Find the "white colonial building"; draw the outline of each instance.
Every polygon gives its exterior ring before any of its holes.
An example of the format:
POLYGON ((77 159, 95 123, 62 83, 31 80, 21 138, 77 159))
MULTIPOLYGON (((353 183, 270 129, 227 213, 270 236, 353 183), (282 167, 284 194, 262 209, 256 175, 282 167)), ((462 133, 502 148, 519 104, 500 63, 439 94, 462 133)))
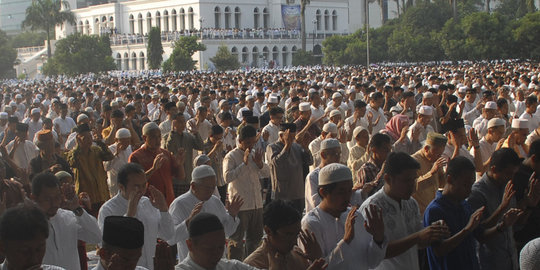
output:
MULTIPOLYGON (((146 36, 150 28, 156 26, 161 29, 164 52, 164 59, 168 59, 175 41, 182 35, 197 35, 208 50, 195 54, 193 59, 198 60, 200 69, 212 68, 213 65, 209 59, 215 55, 219 46, 225 44, 233 54, 237 55, 241 64, 246 67, 277 66, 291 65, 293 54, 301 48, 300 29, 300 0, 153 0, 119 0, 112 3, 77 8, 77 0, 67 0, 76 17, 76 25, 64 24, 56 29, 56 38, 60 39, 75 32, 93 35, 111 33, 111 47, 119 69, 126 70, 139 70, 146 69, 146 36)), ((349 34, 363 27, 365 23, 365 14, 366 0, 312 0, 306 9, 307 50, 312 50, 318 55, 322 54, 321 45, 324 38, 333 35, 349 34)), ((372 27, 381 25, 381 16, 396 17, 396 1, 385 1, 390 12, 383 14, 377 1, 369 4, 369 20, 372 27)))

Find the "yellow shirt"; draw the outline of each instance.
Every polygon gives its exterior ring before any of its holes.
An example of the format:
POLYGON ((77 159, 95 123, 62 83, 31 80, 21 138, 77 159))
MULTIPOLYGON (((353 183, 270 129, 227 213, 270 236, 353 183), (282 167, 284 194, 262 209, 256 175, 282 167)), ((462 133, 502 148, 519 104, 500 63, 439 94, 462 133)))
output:
POLYGON ((417 189, 413 196, 413 198, 417 201, 422 217, 425 210, 429 204, 435 197, 438 188, 444 186, 444 172, 442 168, 438 169, 437 173, 433 174, 432 175, 430 171, 434 163, 430 162, 425 156, 423 148, 419 150, 411 156, 420 164, 420 168, 417 172, 418 177, 417 182, 417 189))

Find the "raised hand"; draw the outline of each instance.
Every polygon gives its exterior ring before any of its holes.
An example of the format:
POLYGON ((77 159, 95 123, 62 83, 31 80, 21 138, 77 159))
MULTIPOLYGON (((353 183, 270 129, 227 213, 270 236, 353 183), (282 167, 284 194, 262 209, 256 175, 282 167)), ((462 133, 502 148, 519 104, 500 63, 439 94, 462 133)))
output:
POLYGON ((472 127, 469 131, 468 138, 469 144, 470 144, 475 147, 478 147, 479 145, 479 139, 475 129, 473 128, 472 127))
POLYGON ((154 157, 153 166, 152 166, 155 170, 159 170, 164 163, 166 158, 164 153, 159 153, 161 154, 156 155, 155 159, 154 157))
POLYGON ((430 174, 435 174, 438 170, 444 166, 447 162, 446 158, 442 157, 436 160, 436 161, 433 165, 430 171, 432 173, 430 174))
POLYGON ((91 210, 92 208, 91 203, 91 199, 88 193, 86 192, 80 192, 79 195, 79 203, 83 205, 87 210, 91 210))
POLYGON ((481 222, 481 220, 483 213, 485 209, 485 206, 482 206, 482 207, 478 209, 473 213, 469 219, 468 223, 465 227, 464 230, 468 232, 472 232, 473 231, 478 227, 481 222))
POLYGON ((256 149, 254 156, 253 155, 253 160, 257 166, 261 169, 262 169, 264 164, 263 163, 263 153, 262 149, 256 149))
POLYGON ((251 152, 251 148, 250 150, 249 148, 244 151, 243 161, 245 165, 248 165, 249 160, 249 156, 251 152))
POLYGON ((401 131, 400 138, 399 137, 398 141, 402 141, 405 140, 407 133, 409 129, 409 126, 404 126, 401 131))
POLYGON ((64 205, 66 209, 70 210, 74 210, 80 206, 79 202, 78 197, 75 192, 75 186, 69 183, 65 183, 61 185, 61 191, 63 195, 64 199, 64 205))
POLYGON ((503 196, 502 201, 500 206, 504 209, 506 209, 509 205, 512 198, 515 194, 515 192, 512 179, 507 183, 503 196))
POLYGON ((235 217, 237 216, 239 212, 241 207, 244 203, 244 201, 240 196, 236 195, 234 195, 231 201, 227 200, 226 205, 226 209, 227 209, 230 216, 235 217))
POLYGON ((448 237, 450 234, 448 227, 444 224, 444 220, 442 223, 436 222, 420 231, 418 234, 418 244, 421 246, 429 246, 431 243, 440 241, 446 237, 448 237))
POLYGON ((360 206, 356 205, 351 208, 349 214, 348 212, 347 218, 345 224, 345 232, 343 238, 343 239, 348 245, 352 241, 355 235, 354 227, 355 221, 357 217, 357 210, 360 206))
POLYGON ((128 202, 128 207, 127 211, 126 216, 131 217, 135 217, 137 213, 137 207, 140 200, 143 195, 144 195, 143 190, 136 188, 136 190, 135 191, 130 193, 129 195, 128 202))
POLYGON ((150 198, 149 198, 152 205, 161 212, 166 212, 168 209, 168 205, 166 201, 165 197, 162 192, 157 189, 152 185, 149 185, 148 189, 150 193, 150 198))
POLYGON ((533 173, 529 179, 529 186, 527 196, 527 203, 529 207, 535 207, 540 201, 540 184, 538 179, 536 176, 536 172, 533 172, 533 173))
POLYGON ((189 226, 189 224, 192 218, 194 217, 202 211, 202 208, 204 204, 204 201, 200 201, 202 202, 197 203, 192 210, 188 218, 185 220, 186 226, 189 226))
POLYGON ((339 139, 340 143, 347 143, 348 136, 347 135, 347 131, 345 129, 341 129, 339 132, 339 139))
POLYGON ((323 270, 327 269, 328 265, 323 258, 320 258, 316 260, 306 269, 309 270, 323 270))
POLYGON ((502 224, 504 228, 507 228, 513 225, 517 221, 520 216, 522 212, 522 210, 516 208, 512 208, 507 211, 504 214, 502 218, 502 224))
POLYGON ((309 232, 311 231, 307 230, 301 230, 300 233, 299 237, 302 244, 303 244, 305 257, 312 261, 322 257, 322 253, 321 248, 313 232, 309 232))
POLYGON ((364 227, 368 233, 369 233, 373 236, 373 240, 378 243, 382 243, 384 239, 384 224, 382 214, 382 210, 377 206, 371 203, 367 209, 366 207, 366 219, 364 222, 364 227))

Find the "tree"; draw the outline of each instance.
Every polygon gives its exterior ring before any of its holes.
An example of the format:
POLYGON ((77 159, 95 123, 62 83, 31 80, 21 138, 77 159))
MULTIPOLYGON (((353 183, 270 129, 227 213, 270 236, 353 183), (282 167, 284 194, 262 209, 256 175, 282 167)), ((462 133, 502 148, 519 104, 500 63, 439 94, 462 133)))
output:
POLYGON ((238 69, 240 66, 240 64, 238 60, 238 57, 234 55, 229 51, 227 46, 226 45, 222 45, 218 47, 218 50, 215 56, 209 59, 215 64, 217 70, 221 71, 232 70, 238 69))
POLYGON ((148 45, 147 50, 148 60, 148 64, 150 69, 159 69, 163 60, 163 54, 164 52, 161 39, 161 33, 159 27, 152 27, 148 35, 148 45))
POLYGON ((533 13, 537 11, 537 8, 535 7, 534 0, 501 0, 500 3, 496 9, 496 12, 498 12, 505 16, 506 16, 512 19, 518 19, 524 16, 529 13, 533 13))
POLYGON ((305 14, 305 10, 308 4, 309 5, 310 4, 310 0, 301 0, 300 4, 301 26, 301 47, 303 51, 306 51, 306 29, 305 14))
POLYGON ((314 56, 312 51, 306 51, 299 49, 301 50, 298 50, 293 54, 292 63, 293 66, 307 66, 316 65, 316 60, 314 56))
POLYGON ((79 74, 93 73, 97 73, 111 70, 116 68, 112 55, 109 40, 107 36, 102 37, 77 34, 73 34, 57 42, 56 50, 54 56, 48 60, 44 67, 44 73, 50 75, 65 74, 71 76, 79 74))
POLYGON ((202 51, 206 50, 206 46, 203 44, 198 42, 198 38, 195 36, 184 36, 175 42, 174 49, 170 57, 163 63, 163 67, 164 71, 187 71, 195 69, 197 61, 192 59, 193 54, 198 51, 202 51))
POLYGON ((31 31, 39 30, 43 30, 46 32, 47 42, 47 54, 48 58, 51 58, 51 47, 50 42, 51 38, 51 34, 54 34, 54 29, 56 25, 60 25, 67 21, 72 24, 75 24, 75 16, 69 9, 69 5, 67 1, 57 0, 33 0, 31 5, 26 10, 26 15, 25 19, 22 23, 22 27, 29 27, 31 31), (60 9, 64 8, 64 10, 60 9))
POLYGON ((525 16, 517 21, 516 26, 512 32, 517 44, 513 47, 519 52, 517 52, 521 57, 533 59, 538 60, 540 59, 540 48, 539 44, 540 36, 540 12, 536 12, 534 13, 530 13, 525 16))
POLYGON ((14 48, 29 47, 39 46, 43 46, 44 39, 45 41, 46 39, 46 33, 44 32, 35 32, 27 31, 12 37, 12 44, 14 48))
POLYGON ((468 59, 473 60, 485 60, 505 58, 509 56, 508 52, 512 49, 511 30, 505 17, 497 13, 490 14, 483 12, 478 12, 469 15, 461 20, 461 28, 465 36, 464 43, 464 51, 467 52, 468 59))
POLYGON ((0 79, 9 77, 14 76, 13 66, 17 57, 17 53, 15 49, 11 45, 5 32, 0 30, 0 79))

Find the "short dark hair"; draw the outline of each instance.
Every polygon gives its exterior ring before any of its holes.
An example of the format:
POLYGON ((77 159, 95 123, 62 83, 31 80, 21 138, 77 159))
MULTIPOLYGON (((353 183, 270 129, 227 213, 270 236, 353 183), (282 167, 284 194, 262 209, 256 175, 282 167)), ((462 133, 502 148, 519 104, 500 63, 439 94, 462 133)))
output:
POLYGON ((297 222, 300 222, 302 218, 301 214, 290 204, 292 203, 278 199, 272 201, 265 206, 263 214, 263 224, 271 229, 272 232, 275 232, 279 229, 285 226, 291 225, 297 222))
POLYGON ((116 109, 118 110, 114 110, 111 115, 112 118, 122 118, 124 117, 124 113, 120 110, 116 109))
POLYGON ((360 100, 355 100, 354 103, 354 109, 360 109, 366 107, 367 105, 364 101, 360 100))
POLYGON ((319 190, 317 190, 318 195, 322 198, 322 196, 320 190, 321 189, 323 189, 326 193, 330 193, 334 191, 337 187, 337 184, 339 183, 330 183, 332 184, 323 185, 319 186, 319 190))
POLYGON ((468 172, 474 171, 476 170, 474 165, 468 158, 461 156, 459 156, 452 159, 448 162, 446 173, 450 176, 457 177, 461 176, 463 173, 468 172))
POLYGON ((414 94, 412 91, 407 91, 402 94, 402 99, 404 100, 410 97, 413 97, 413 99, 415 95, 414 94))
POLYGON ((388 135, 380 133, 375 133, 377 134, 373 135, 369 143, 369 147, 380 148, 387 144, 391 143, 391 139, 388 135))
POLYGON ((122 186, 126 187, 128 183, 128 177, 133 174, 144 174, 145 172, 142 166, 136 163, 128 163, 123 166, 120 169, 117 176, 117 183, 122 185, 122 186))
POLYGON ((531 157, 532 155, 536 155, 537 158, 540 158, 540 139, 537 139, 531 143, 529 147, 529 152, 528 156, 531 157))
POLYGON ((240 131, 239 138, 240 141, 242 141, 246 139, 251 137, 255 137, 257 134, 257 132, 255 128, 251 126, 247 125, 248 126, 244 126, 240 131))
POLYGON ((385 173, 394 176, 402 173, 407 170, 412 169, 416 170, 420 169, 420 164, 413 158, 409 154, 402 152, 391 152, 388 156, 386 160, 385 173))
POLYGON ((518 155, 513 149, 509 148, 502 148, 492 153, 489 166, 491 167, 495 167, 497 171, 503 170, 511 166, 517 166, 521 164, 521 160, 518 155))
POLYGON ((223 112, 225 113, 221 113, 219 116, 220 119, 223 120, 232 120, 232 114, 229 112, 223 112))
POLYGON ((221 126, 217 125, 213 125, 211 129, 210 136, 222 134, 224 133, 224 129, 221 126))
POLYGON ((167 111, 168 111, 172 108, 176 107, 176 103, 172 102, 167 102, 164 106, 164 110, 167 111))
POLYGON ((508 101, 504 98, 500 98, 498 99, 497 99, 496 103, 498 108, 502 108, 505 104, 508 104, 508 101))
POLYGON ((281 114, 279 113, 284 114, 284 110, 280 107, 276 107, 278 106, 270 108, 269 113, 270 116, 274 116, 279 114, 281 114))
POLYGON ((44 188, 50 188, 59 187, 59 182, 56 176, 53 174, 49 172, 45 172, 37 174, 33 177, 31 190, 33 195, 36 196, 40 196, 41 193, 44 188))
POLYGON ((532 105, 538 102, 537 97, 534 95, 529 95, 525 100, 526 107, 527 106, 532 105))
POLYGON ((40 209, 35 205, 27 203, 28 204, 22 204, 9 209, 3 214, 0 220, 0 241, 26 241, 35 239, 37 237, 42 236, 48 239, 49 233, 49 224, 47 218, 41 209, 40 209))

